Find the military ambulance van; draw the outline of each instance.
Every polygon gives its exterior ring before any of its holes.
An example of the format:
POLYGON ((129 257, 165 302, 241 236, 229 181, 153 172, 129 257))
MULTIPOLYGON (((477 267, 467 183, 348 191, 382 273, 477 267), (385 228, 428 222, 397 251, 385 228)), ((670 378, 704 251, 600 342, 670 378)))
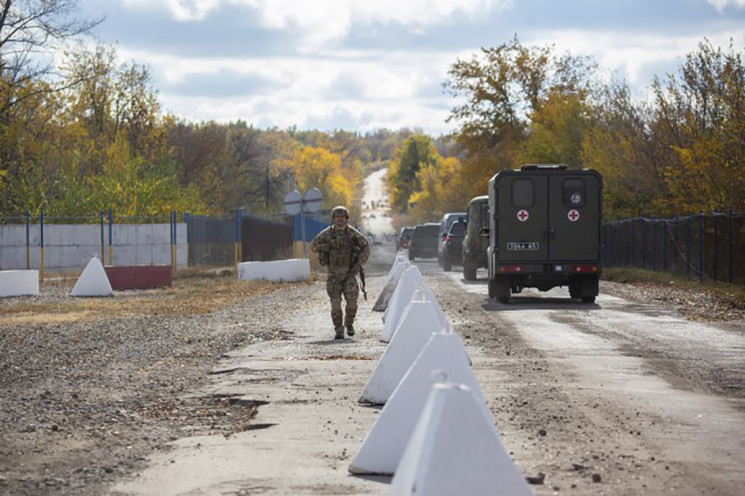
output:
POLYGON ((597 295, 600 271, 602 178, 595 170, 569 170, 565 164, 528 164, 517 170, 500 171, 489 181, 488 192, 490 212, 489 246, 487 252, 489 276, 488 295, 506 304, 512 293, 519 293, 524 287, 533 287, 545 292, 556 286, 568 286, 571 298, 580 298, 584 303, 592 303, 597 295))

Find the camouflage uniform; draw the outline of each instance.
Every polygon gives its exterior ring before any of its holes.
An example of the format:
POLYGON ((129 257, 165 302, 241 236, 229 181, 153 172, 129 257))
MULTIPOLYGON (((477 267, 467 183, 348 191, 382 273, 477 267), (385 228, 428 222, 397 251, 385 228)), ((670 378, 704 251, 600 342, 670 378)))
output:
MULTIPOLYGON (((356 276, 369 257, 370 253, 370 246, 365 236, 355 229, 346 224, 342 227, 333 224, 316 236, 311 243, 311 249, 318 254, 321 265, 327 266, 328 273, 326 289, 331 302, 331 316, 335 330, 337 339, 343 338, 343 326, 347 328, 347 332, 350 336, 354 334, 353 325, 358 306, 359 287, 356 276), (342 294, 346 302, 345 315, 342 311, 342 294)), ((331 213, 341 211, 342 207, 336 207, 331 213)), ((344 207, 343 212, 348 216, 344 207)))

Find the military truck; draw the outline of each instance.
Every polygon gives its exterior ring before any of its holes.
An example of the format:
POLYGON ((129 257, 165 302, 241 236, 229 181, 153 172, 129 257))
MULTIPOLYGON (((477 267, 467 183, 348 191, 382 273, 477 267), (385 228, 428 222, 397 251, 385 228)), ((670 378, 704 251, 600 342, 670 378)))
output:
POLYGON ((600 271, 602 178, 595 170, 569 170, 565 164, 527 164, 516 170, 499 171, 489 182, 488 191, 490 210, 489 246, 487 255, 489 275, 488 290, 489 296, 507 304, 512 293, 519 293, 524 287, 534 287, 543 292, 558 286, 568 286, 571 297, 580 299, 586 303, 592 303, 597 295, 600 271))
POLYGON ((465 236, 462 245, 462 254, 463 276, 465 279, 471 281, 477 279, 477 268, 487 268, 487 251, 489 244, 489 197, 486 195, 471 198, 467 207, 466 217, 467 227, 465 236))

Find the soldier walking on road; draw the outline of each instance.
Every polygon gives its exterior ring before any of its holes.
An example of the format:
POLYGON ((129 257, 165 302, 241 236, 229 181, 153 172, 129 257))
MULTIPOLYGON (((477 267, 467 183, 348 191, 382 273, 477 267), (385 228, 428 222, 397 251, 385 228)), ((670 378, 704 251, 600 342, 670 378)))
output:
POLYGON ((331 304, 331 315, 335 332, 335 339, 343 339, 345 326, 347 335, 351 337, 355 333, 353 325, 358 306, 359 287, 356 275, 360 272, 364 284, 363 267, 370 255, 370 248, 368 240, 359 231, 348 225, 349 214, 347 209, 343 206, 337 206, 331 212, 332 224, 316 236, 311 243, 311 249, 319 255, 320 265, 327 266, 328 274, 326 288, 331 304), (342 311, 342 294, 347 302, 344 315, 342 311))

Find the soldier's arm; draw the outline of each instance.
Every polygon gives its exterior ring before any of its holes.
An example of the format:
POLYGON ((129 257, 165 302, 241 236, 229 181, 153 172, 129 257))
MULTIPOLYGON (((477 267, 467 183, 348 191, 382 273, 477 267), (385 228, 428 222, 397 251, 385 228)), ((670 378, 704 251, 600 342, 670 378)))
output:
POLYGON ((358 239, 358 245, 360 249, 357 265, 362 266, 366 263, 370 256, 371 251, 369 242, 367 238, 359 232, 358 239))
POLYGON ((327 232, 324 230, 315 237, 311 242, 311 250, 316 253, 321 252, 329 252, 329 241, 327 232))

